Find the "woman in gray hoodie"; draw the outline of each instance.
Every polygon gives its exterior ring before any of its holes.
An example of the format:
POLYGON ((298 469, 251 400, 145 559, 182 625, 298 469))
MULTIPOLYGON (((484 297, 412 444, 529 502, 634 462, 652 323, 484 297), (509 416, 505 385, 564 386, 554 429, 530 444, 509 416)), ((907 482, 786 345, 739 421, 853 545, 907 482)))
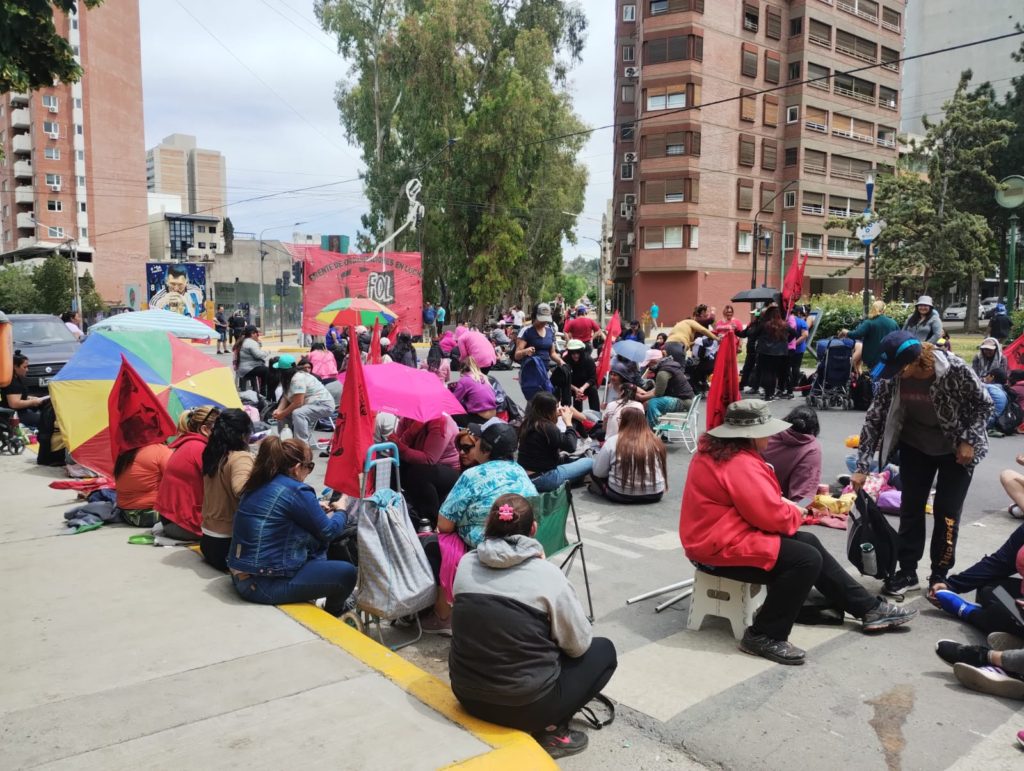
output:
POLYGON ((616 650, 609 639, 592 636, 591 625, 568 579, 557 566, 545 560, 542 546, 534 537, 537 527, 530 503, 522 496, 507 493, 496 498, 487 518, 484 541, 461 560, 455 579, 449 671, 453 692, 467 712, 481 719, 532 733, 539 744, 555 758, 579 753, 587 747, 587 735, 567 728, 571 717, 596 696, 607 683, 617 667, 616 650))
POLYGON ((921 295, 917 301, 915 311, 911 313, 904 325, 903 329, 914 335, 919 341, 935 344, 942 335, 942 324, 939 314, 934 308, 932 298, 926 295, 921 295))

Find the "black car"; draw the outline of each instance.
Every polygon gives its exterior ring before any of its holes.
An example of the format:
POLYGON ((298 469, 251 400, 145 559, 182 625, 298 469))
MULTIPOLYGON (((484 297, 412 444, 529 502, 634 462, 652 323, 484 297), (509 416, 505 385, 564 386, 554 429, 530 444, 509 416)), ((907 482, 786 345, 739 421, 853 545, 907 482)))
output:
POLYGON ((29 358, 29 367, 25 382, 31 392, 37 394, 46 392, 50 379, 55 376, 79 349, 80 343, 73 334, 57 316, 44 314, 8 314, 8 319, 12 325, 14 348, 29 358))

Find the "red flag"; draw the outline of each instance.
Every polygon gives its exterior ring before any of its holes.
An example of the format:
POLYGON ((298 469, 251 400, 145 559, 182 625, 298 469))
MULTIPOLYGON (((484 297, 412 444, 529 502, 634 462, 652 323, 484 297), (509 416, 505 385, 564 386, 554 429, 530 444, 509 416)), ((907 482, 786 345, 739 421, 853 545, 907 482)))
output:
POLYGON ((380 341, 381 335, 381 327, 379 317, 375 321, 372 333, 370 345, 370 364, 378 364, 382 363, 382 357, 380 341))
POLYGON ((734 329, 729 328, 721 339, 714 366, 713 375, 707 399, 706 428, 709 430, 723 424, 728 405, 740 399, 739 372, 737 356, 738 342, 734 329))
POLYGON ((609 322, 605 331, 605 339, 603 343, 601 352, 596 369, 596 381, 599 385, 603 383, 604 379, 610 370, 610 362, 612 351, 612 347, 621 333, 621 324, 618 311, 617 310, 609 322))
POLYGON ((809 255, 805 253, 800 257, 795 258, 788 269, 783 283, 782 292, 783 307, 787 316, 791 311, 793 306, 801 296, 804 274, 809 255))
POLYGON ((360 483, 367 451, 374 442, 374 414, 371 409, 355 330, 350 327, 349 332, 350 353, 348 359, 343 390, 325 478, 325 483, 334 490, 355 497, 360 495, 360 483))
POLYGON ((1003 353, 1008 363, 1010 369, 1024 369, 1024 335, 1022 335, 1004 348, 1003 353))
POLYGON ((116 463, 116 459, 124 452, 158 442, 162 442, 177 432, 176 424, 159 399, 122 354, 122 363, 108 398, 109 436, 112 462, 116 463))

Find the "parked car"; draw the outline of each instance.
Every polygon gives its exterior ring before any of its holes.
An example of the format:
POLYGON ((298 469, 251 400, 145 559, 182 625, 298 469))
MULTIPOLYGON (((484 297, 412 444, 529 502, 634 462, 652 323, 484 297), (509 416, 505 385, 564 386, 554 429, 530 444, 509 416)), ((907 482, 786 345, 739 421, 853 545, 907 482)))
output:
POLYGON ((942 314, 942 321, 965 321, 967 314, 967 305, 963 303, 957 303, 946 307, 942 314))
POLYGON ((8 318, 12 325, 14 348, 21 351, 29 360, 29 367, 26 379, 26 384, 31 392, 36 394, 45 393, 50 381, 79 349, 80 343, 58 317, 45 314, 9 314, 8 318))

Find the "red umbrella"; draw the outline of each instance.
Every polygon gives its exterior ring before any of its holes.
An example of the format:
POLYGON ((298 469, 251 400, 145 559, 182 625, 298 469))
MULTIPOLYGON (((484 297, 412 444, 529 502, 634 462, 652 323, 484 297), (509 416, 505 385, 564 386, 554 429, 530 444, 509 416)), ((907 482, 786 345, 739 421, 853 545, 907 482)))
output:
POLYGON ((122 354, 120 368, 108 398, 109 434, 111 453, 111 468, 95 470, 111 475, 118 456, 127 451, 165 440, 176 433, 175 422, 157 396, 122 354))
POLYGON ((342 393, 325 479, 325 483, 334 490, 355 497, 360 495, 360 483, 367 451, 374 442, 374 413, 371 408, 357 341, 354 329, 349 329, 350 352, 346 374, 347 383, 342 393))
POLYGON ((724 421, 728 404, 740 400, 739 371, 737 357, 738 342, 734 329, 730 329, 722 336, 716 358, 711 383, 707 399, 706 428, 709 430, 721 425, 724 421))
POLYGON ((804 274, 809 255, 805 253, 801 257, 794 259, 786 273, 782 289, 782 296, 783 308, 787 316, 791 311, 794 304, 801 297, 804 274))
MULTIPOLYGON (((464 414, 465 410, 449 389, 443 385, 435 374, 426 370, 416 369, 397 363, 387 363, 376 365, 368 365, 362 369, 371 408, 376 412, 384 412, 421 422, 425 422, 445 414, 451 415, 464 414)), ((343 384, 343 398, 348 389, 346 373, 338 378, 343 384)))
POLYGON ((375 319, 370 345, 370 363, 375 365, 381 363, 382 359, 381 346, 380 342, 381 336, 381 330, 380 319, 375 319))
POLYGON ((596 382, 600 385, 610 370, 610 361, 613 345, 621 333, 621 324, 618 311, 612 316, 605 331, 605 337, 598 363, 596 369, 596 382))

